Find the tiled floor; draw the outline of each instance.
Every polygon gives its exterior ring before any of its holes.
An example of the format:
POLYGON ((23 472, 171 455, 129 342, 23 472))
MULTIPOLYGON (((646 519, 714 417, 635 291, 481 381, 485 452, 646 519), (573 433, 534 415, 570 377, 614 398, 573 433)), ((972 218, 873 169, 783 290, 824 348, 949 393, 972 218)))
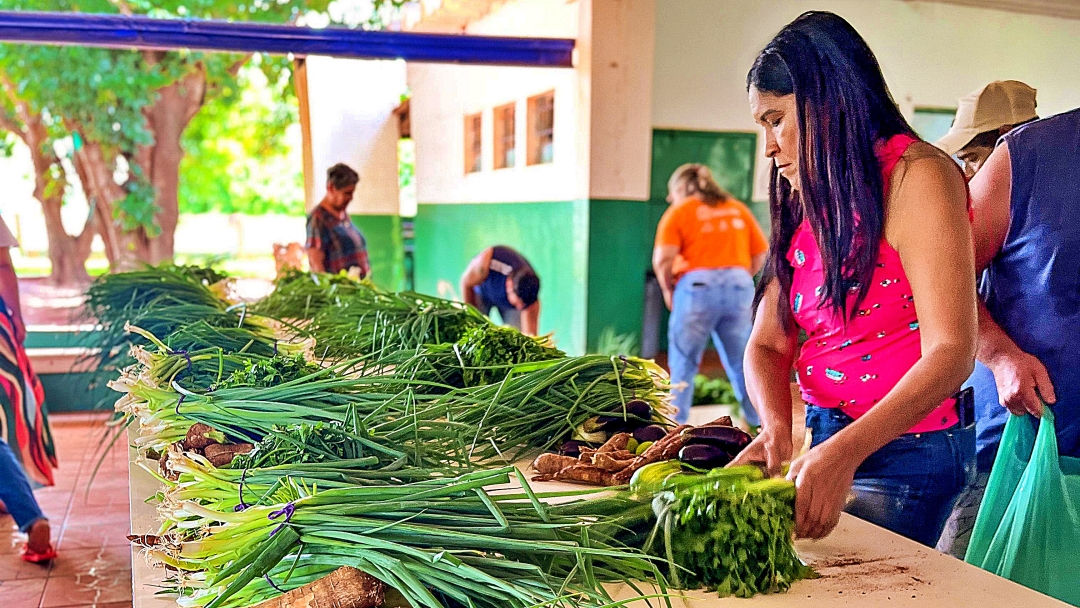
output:
POLYGON ((34 492, 50 522, 54 541, 60 557, 47 567, 24 563, 19 556, 19 548, 24 541, 9 516, 0 516, 0 608, 122 608, 131 606, 131 560, 129 544, 126 538, 129 528, 127 448, 122 438, 102 457, 101 451, 105 448, 103 418, 100 414, 55 414, 50 417, 60 465, 55 472, 57 485, 34 492), (101 465, 93 479, 94 469, 100 459, 101 465))

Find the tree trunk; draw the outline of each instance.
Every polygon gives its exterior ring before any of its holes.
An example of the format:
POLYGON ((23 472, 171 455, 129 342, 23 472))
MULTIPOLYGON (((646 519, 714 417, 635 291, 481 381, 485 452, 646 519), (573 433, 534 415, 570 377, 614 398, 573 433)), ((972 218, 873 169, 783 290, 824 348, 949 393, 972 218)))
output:
POLYGON ((126 196, 124 189, 116 183, 113 174, 113 163, 107 159, 99 143, 86 141, 74 156, 74 164, 79 175, 87 200, 91 206, 91 219, 102 236, 110 266, 114 270, 129 270, 138 266, 139 262, 146 258, 146 247, 140 240, 137 233, 124 233, 113 217, 114 204, 126 196))
MULTIPOLYGON (((173 256, 175 231, 178 223, 178 192, 180 163, 183 157, 181 138, 184 130, 203 105, 207 88, 204 66, 197 65, 195 70, 171 85, 160 90, 154 103, 143 110, 154 143, 139 149, 132 160, 154 188, 156 205, 160 208, 153 219, 161 232, 153 237, 144 229, 124 232, 113 218, 114 205, 127 194, 113 178, 114 160, 107 158, 100 145, 88 141, 75 153, 74 163, 83 185, 91 209, 82 233, 74 237, 64 230, 60 210, 68 183, 61 164, 51 148, 42 116, 33 112, 28 104, 19 98, 14 84, 0 75, 0 89, 10 101, 21 124, 5 119, 0 122, 0 128, 13 132, 25 142, 30 150, 36 176, 34 196, 42 203, 49 241, 49 255, 52 266, 51 281, 56 284, 77 285, 90 280, 84 264, 90 255, 93 236, 100 232, 105 244, 106 254, 114 270, 124 270, 143 262, 155 264, 171 260, 173 256), (61 173, 58 177, 53 176, 56 169, 61 173)), ((143 55, 151 66, 161 61, 164 51, 147 51, 143 55)))
POLYGON ((91 218, 80 236, 72 236, 65 231, 61 217, 62 196, 50 196, 40 200, 43 209, 48 240, 48 254, 52 267, 49 282, 61 286, 74 286, 85 285, 90 279, 86 269, 86 262, 90 255, 93 231, 91 218))
POLYGON ((47 133, 41 116, 31 112, 26 104, 19 102, 17 106, 19 115, 26 127, 17 132, 30 150, 31 160, 35 170, 35 187, 33 195, 41 203, 46 226, 51 271, 49 282, 59 286, 77 286, 89 283, 89 276, 86 270, 86 262, 89 257, 96 223, 91 212, 81 233, 76 236, 69 235, 63 227, 61 210, 68 181, 62 165, 48 142, 47 133), (53 175, 54 169, 58 171, 58 176, 53 175))
POLYGON ((154 218, 161 231, 156 237, 147 240, 147 261, 155 264, 171 260, 174 253, 174 238, 178 220, 178 193, 180 164, 184 155, 181 139, 184 130, 203 105, 207 86, 205 72, 200 68, 171 85, 160 90, 156 102, 144 109, 148 128, 153 133, 154 145, 139 150, 136 161, 155 189, 155 202, 160 209, 154 218))

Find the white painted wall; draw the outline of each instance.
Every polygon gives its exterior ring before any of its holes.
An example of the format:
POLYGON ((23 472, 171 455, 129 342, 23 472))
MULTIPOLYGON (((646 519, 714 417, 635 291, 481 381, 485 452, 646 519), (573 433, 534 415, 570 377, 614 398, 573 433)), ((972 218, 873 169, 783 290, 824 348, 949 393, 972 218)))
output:
MULTIPOLYGON (((654 127, 759 132, 749 114, 745 89, 746 74, 757 53, 781 27, 809 8, 834 11, 850 21, 874 50, 895 99, 909 118, 915 106, 955 107, 956 99, 995 79, 1019 79, 1038 89, 1039 115, 1047 116, 1080 106, 1080 21, 942 4, 893 0, 818 0, 812 3, 795 0, 658 0, 652 117, 654 127)), ((754 200, 767 199, 767 164, 759 154, 754 200)))
POLYGON ((314 173, 312 202, 316 203, 325 195, 326 169, 339 162, 344 162, 358 171, 361 180, 349 209, 352 214, 399 214, 399 200, 397 145, 399 137, 398 118, 392 114, 406 88, 406 66, 401 61, 357 60, 312 56, 307 59, 313 166, 314 173))
POLYGON ((657 9, 655 0, 591 0, 589 36, 582 36, 579 48, 583 87, 589 96, 589 198, 647 200, 649 193, 649 180, 651 165, 652 115, 653 111, 651 90, 654 76, 654 36, 641 35, 654 29, 657 9))
MULTIPOLYGON (((494 67, 433 64, 408 64, 408 83, 411 90, 411 125, 416 153, 417 200, 421 203, 452 203, 560 201, 587 197, 587 156, 580 147, 579 80, 575 69, 494 67), (526 98, 551 90, 555 91, 555 146, 552 164, 526 166, 526 98), (493 170, 492 108, 515 101, 517 164, 510 168, 493 170), (464 170, 464 116, 483 112, 482 172, 465 175, 464 170)), ((493 13, 469 26, 468 34, 564 37, 577 37, 580 3, 548 0, 518 0, 496 9, 493 13)))

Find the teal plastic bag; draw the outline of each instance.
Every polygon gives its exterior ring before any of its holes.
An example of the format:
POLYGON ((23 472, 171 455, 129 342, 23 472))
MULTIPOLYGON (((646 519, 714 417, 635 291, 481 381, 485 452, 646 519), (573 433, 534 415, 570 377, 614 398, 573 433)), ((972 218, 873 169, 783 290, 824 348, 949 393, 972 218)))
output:
POLYGON ((1033 418, 1011 416, 1005 427, 1000 448, 993 466, 965 559, 969 563, 1076 606, 1080 606, 1080 459, 1059 456, 1052 410, 1048 406, 1036 429, 1033 418))

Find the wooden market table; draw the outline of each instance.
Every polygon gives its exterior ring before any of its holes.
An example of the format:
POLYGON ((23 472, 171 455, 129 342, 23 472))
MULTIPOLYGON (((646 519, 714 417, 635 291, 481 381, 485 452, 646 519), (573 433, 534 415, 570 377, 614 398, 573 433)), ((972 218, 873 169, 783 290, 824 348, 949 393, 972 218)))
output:
MULTIPOLYGON (((852 516, 844 514, 837 529, 828 537, 819 541, 800 541, 795 544, 799 553, 821 576, 817 579, 796 582, 786 594, 756 596, 751 599, 723 598, 701 591, 685 592, 686 600, 674 600, 672 605, 696 608, 720 608, 730 606, 824 608, 865 608, 918 606, 924 608, 970 607, 975 608, 1068 608, 1066 604, 999 577, 852 516)), ((158 527, 155 504, 145 502, 160 489, 159 481, 137 465, 138 454, 130 447, 129 478, 132 534, 154 533, 158 527)), ((153 567, 139 547, 132 547, 133 608, 176 608, 174 600, 153 595, 161 588, 163 570, 153 567)), ((536 491, 556 491, 582 488, 563 483, 533 483, 536 491)), ((638 596, 628 585, 612 585, 610 589, 615 599, 628 599, 638 596)), ((644 601, 628 604, 634 607, 647 606, 644 601)))

